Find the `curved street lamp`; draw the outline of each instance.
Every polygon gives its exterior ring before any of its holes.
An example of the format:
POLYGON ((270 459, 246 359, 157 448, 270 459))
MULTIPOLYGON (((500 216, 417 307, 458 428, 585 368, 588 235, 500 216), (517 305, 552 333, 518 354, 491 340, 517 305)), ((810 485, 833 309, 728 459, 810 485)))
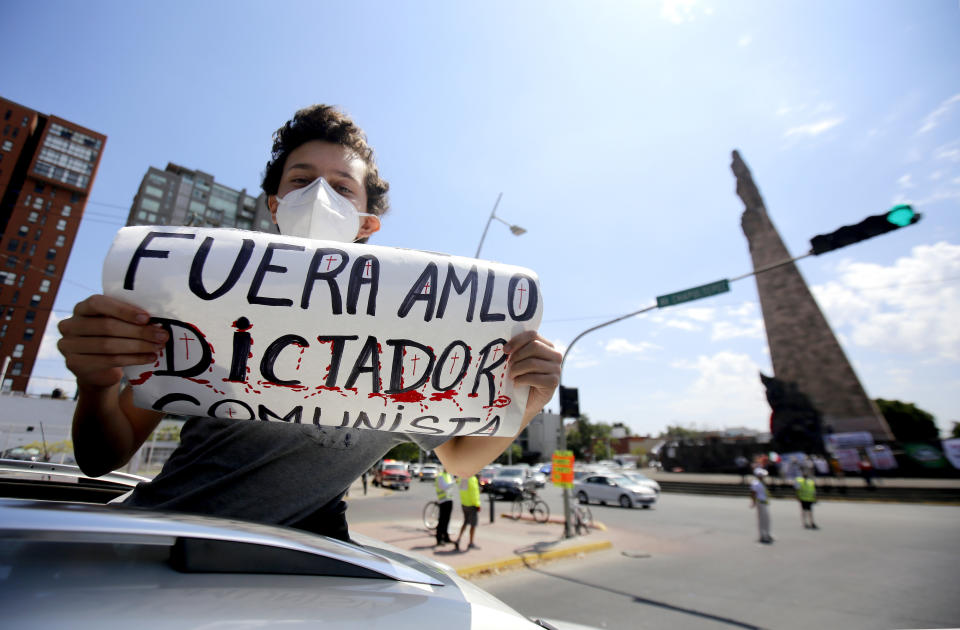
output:
POLYGON ((502 197, 502 192, 500 192, 489 217, 475 255, 475 258, 479 258, 482 246, 488 231, 491 221, 495 219, 506 225, 515 236, 519 236, 525 233, 525 229, 517 225, 510 224, 499 217, 495 214, 497 208, 502 197))

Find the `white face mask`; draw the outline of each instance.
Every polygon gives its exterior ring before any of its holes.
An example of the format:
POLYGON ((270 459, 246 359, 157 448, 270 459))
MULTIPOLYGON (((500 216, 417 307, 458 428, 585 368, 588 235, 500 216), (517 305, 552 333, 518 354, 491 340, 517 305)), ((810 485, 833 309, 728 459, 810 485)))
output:
POLYGON ((291 236, 345 242, 354 242, 358 236, 361 216, 375 216, 371 214, 359 212, 352 202, 336 192, 321 176, 306 187, 291 191, 278 200, 276 218, 281 234, 291 236))

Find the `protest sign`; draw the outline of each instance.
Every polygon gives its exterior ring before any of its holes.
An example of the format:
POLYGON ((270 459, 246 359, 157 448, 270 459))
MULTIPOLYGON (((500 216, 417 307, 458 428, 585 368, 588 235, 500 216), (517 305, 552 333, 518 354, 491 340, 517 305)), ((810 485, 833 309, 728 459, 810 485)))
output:
POLYGON ((156 363, 125 369, 137 406, 184 415, 290 422, 440 435, 513 435, 518 431, 530 388, 515 388, 507 375, 504 344, 517 333, 538 328, 543 312, 537 276, 527 269, 480 260, 387 247, 313 240, 228 229, 139 226, 120 229, 104 263, 103 278, 104 294, 144 308, 170 335, 156 363))

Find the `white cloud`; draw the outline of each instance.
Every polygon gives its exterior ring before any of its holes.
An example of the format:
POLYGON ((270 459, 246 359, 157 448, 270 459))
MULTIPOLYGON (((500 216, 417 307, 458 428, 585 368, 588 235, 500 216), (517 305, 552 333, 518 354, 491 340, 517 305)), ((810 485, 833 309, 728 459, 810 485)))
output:
POLYGON ((938 170, 933 172, 927 177, 932 181, 936 181, 940 180, 943 176, 943 172, 942 170, 938 170))
POLYGON ((703 330, 703 327, 688 321, 679 319, 672 320, 667 320, 664 324, 668 327, 689 331, 698 331, 703 330))
POLYGON ((936 109, 931 112, 924 118, 921 126, 917 132, 919 134, 926 133, 934 129, 939 123, 941 118, 948 113, 955 104, 960 103, 960 92, 942 102, 936 109))
MULTIPOLYGON (((662 0, 660 13, 660 17, 674 24, 681 24, 694 21, 697 16, 697 0, 662 0)), ((709 8, 705 8, 703 11, 706 15, 712 15, 713 11, 709 8)))
POLYGON ((756 318, 744 322, 739 325, 726 321, 717 322, 713 325, 712 340, 719 341, 736 338, 742 338, 763 339, 765 330, 762 318, 756 318))
POLYGON ((795 126, 788 129, 784 132, 784 137, 799 136, 817 136, 840 124, 845 120, 841 117, 836 117, 832 118, 827 118, 816 122, 795 126))
POLYGON ((614 338, 607 343, 604 349, 609 353, 619 355, 630 354, 643 355, 648 353, 652 350, 660 349, 660 346, 645 341, 637 343, 631 342, 623 338, 614 338))
POLYGON ((744 35, 739 38, 738 43, 738 47, 745 47, 749 46, 752 42, 752 37, 749 35, 744 35))
MULTIPOLYGON (((584 351, 582 347, 578 346, 573 349, 568 356, 565 356, 564 364, 564 368, 570 367, 579 368, 593 367, 599 365, 600 361, 596 357, 590 356, 584 351)), ((569 348, 561 342, 555 340, 551 340, 557 350, 563 355, 567 355, 569 348)))
POLYGON ((843 261, 838 266, 839 280, 812 287, 813 292, 840 337, 854 345, 896 355, 960 363, 960 283, 960 245, 941 243, 914 247, 909 257, 900 258, 891 266, 843 261))
POLYGON ((714 320, 716 309, 708 307, 688 307, 682 309, 679 311, 681 315, 698 322, 708 322, 714 320))
POLYGON ((725 310, 725 313, 730 316, 737 317, 747 317, 757 312, 757 302, 744 302, 741 306, 737 307, 728 306, 725 310))
POLYGON ((906 189, 910 188, 914 188, 916 186, 911 182, 912 178, 910 174, 906 174, 897 179, 897 183, 900 187, 906 189))
POLYGON ((710 421, 727 426, 738 424, 759 428, 765 428, 770 413, 762 384, 759 378, 760 367, 747 355, 728 352, 720 352, 710 356, 702 355, 693 361, 676 361, 671 364, 673 368, 698 372, 697 380, 684 392, 686 396, 670 404, 671 411, 687 421, 710 421))
POLYGON ((946 160, 953 162, 960 162, 960 141, 954 141, 936 148, 933 155, 934 159, 946 160))

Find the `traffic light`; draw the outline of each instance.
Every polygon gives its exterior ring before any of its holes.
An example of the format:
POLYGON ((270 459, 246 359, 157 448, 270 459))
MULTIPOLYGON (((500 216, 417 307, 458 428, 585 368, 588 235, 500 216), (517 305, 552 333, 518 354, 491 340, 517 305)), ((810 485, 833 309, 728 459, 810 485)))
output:
POLYGON ((565 418, 569 417, 578 418, 580 414, 578 400, 578 389, 560 386, 560 415, 565 418))
POLYGON ((816 236, 811 239, 812 253, 817 255, 837 249, 916 223, 923 216, 907 204, 902 204, 894 207, 884 214, 871 216, 854 225, 844 226, 831 233, 816 236))

